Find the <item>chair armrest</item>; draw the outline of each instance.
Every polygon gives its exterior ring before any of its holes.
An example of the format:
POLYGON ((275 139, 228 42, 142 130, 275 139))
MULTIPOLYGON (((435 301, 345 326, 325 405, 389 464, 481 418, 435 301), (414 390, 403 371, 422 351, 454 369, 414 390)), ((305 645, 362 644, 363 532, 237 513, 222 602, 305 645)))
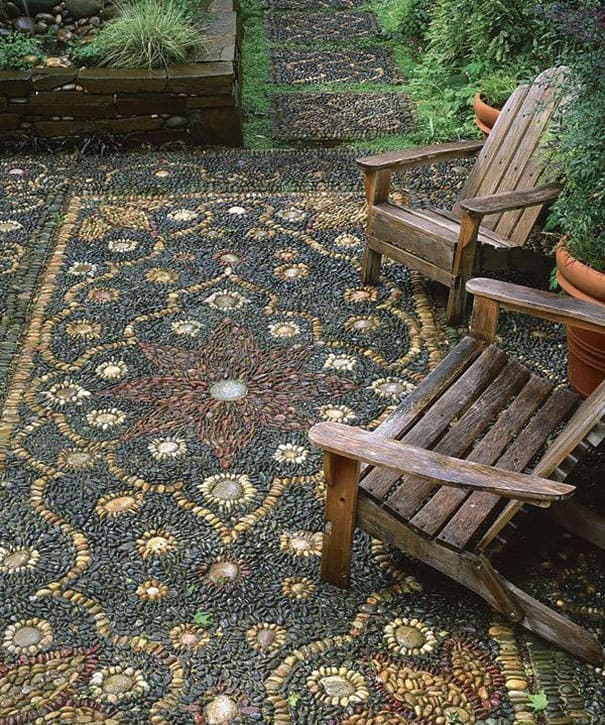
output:
POLYGON ((473 215, 482 216, 525 208, 542 204, 557 198, 561 190, 561 185, 552 183, 529 190, 504 192, 482 197, 474 197, 462 200, 459 205, 463 210, 473 215))
POLYGON ((327 452, 417 477, 434 484, 466 489, 487 491, 494 494, 540 506, 565 498, 572 494, 576 487, 535 476, 500 469, 451 457, 385 438, 381 435, 338 423, 318 423, 311 428, 309 436, 312 443, 327 452))
POLYGON ((568 325, 572 325, 597 332, 605 333, 605 305, 596 304, 556 294, 501 281, 484 278, 473 278, 467 282, 465 289, 476 297, 485 298, 497 302, 501 309, 514 311, 568 325))
POLYGON ((484 142, 475 140, 446 143, 412 148, 365 157, 357 159, 357 164, 366 171, 376 171, 396 168, 411 167, 458 158, 463 158, 479 152, 484 142))

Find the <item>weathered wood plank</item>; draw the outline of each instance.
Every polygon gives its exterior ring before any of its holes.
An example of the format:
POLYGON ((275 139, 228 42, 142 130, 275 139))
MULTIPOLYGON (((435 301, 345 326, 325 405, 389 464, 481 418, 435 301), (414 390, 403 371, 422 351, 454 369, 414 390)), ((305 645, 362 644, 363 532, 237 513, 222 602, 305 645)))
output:
POLYGON ((556 183, 551 183, 536 188, 495 193, 489 196, 475 197, 463 200, 460 205, 462 209, 480 215, 488 215, 515 210, 537 205, 541 205, 556 198, 560 194, 561 186, 556 183))
MULTIPOLYGON (((366 250, 369 254, 376 254, 386 256, 393 260, 419 272, 424 275, 446 286, 451 287, 454 282, 454 277, 450 271, 443 270, 428 261, 410 253, 395 245, 379 240, 374 237, 367 237, 366 250)), ((371 261, 371 256, 366 263, 364 255, 364 268, 362 271, 362 283, 367 284, 373 283, 373 278, 370 274, 370 268, 375 268, 375 262, 371 261)))
POLYGON ((466 157, 479 152, 483 146, 483 141, 459 141, 443 144, 437 144, 421 147, 407 149, 359 158, 357 162, 361 168, 375 170, 393 168, 411 167, 466 157))

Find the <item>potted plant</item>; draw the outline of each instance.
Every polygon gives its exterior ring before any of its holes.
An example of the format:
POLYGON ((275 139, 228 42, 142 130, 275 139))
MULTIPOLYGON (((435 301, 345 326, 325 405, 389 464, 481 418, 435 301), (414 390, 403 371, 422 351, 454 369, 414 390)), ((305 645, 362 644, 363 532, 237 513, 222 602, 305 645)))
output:
MULTIPOLYGON (((567 59, 569 67, 569 99, 562 112, 555 131, 556 145, 555 158, 559 166, 564 190, 554 206, 555 219, 565 235, 556 249, 557 280, 564 291, 577 298, 605 305, 605 135, 602 124, 605 113, 605 50, 601 40, 605 31, 605 9, 598 1, 582 0, 573 8, 565 8, 565 15, 555 19, 572 40, 567 59)), ((569 372, 570 384, 585 397, 605 378, 605 335, 568 327, 569 372)))
POLYGON ((473 108, 475 112, 475 123, 487 138, 501 110, 518 83, 516 76, 503 73, 497 73, 481 78, 479 85, 480 89, 473 98, 473 108))

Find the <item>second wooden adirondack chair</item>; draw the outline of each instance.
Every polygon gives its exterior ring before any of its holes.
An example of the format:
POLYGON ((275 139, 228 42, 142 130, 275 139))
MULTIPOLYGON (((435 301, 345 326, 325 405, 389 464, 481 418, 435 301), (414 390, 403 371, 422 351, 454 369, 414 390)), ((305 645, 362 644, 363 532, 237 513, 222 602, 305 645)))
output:
POLYGON ((376 283, 383 254, 450 288, 447 310, 448 323, 457 322, 464 313, 465 283, 472 274, 477 243, 504 249, 524 245, 545 203, 552 201, 561 190, 540 161, 542 140, 548 124, 559 103, 566 69, 559 67, 546 70, 530 85, 520 86, 510 97, 486 141, 464 141, 388 153, 359 159, 358 163, 364 171, 368 210, 367 239, 362 272, 363 284, 376 283), (473 155, 479 152, 479 156, 452 210, 403 208, 388 201, 392 171, 473 155))

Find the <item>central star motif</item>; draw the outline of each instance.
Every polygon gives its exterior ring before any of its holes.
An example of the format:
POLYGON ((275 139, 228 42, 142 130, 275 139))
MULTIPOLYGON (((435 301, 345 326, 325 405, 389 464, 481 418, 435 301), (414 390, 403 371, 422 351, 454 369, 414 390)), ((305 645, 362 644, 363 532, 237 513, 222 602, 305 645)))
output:
POLYGON ((288 432, 306 430, 310 423, 309 416, 298 406, 311 401, 324 402, 356 388, 354 383, 318 372, 306 372, 302 370, 313 352, 313 348, 295 347, 264 352, 258 348, 252 335, 243 327, 226 318, 209 336, 201 348, 194 350, 140 342, 142 352, 156 370, 154 375, 129 380, 106 389, 102 395, 146 404, 150 406, 124 438, 188 429, 194 429, 200 441, 212 449, 223 469, 229 468, 238 452, 247 448, 261 427, 288 432))

